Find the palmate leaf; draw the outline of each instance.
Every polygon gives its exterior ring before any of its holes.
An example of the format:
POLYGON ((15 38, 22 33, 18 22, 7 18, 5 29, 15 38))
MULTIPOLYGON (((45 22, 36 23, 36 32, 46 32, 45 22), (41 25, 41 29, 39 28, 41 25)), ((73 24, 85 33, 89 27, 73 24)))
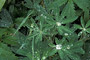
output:
POLYGON ((74 24, 74 28, 82 30, 78 33, 78 36, 81 36, 83 32, 84 35, 88 34, 86 33, 90 33, 90 27, 89 29, 90 23, 90 19, 86 24, 83 18, 82 16, 80 20, 81 24, 82 25, 74 24))
POLYGON ((2 8, 6 0, 0 0, 0 12, 2 8))
POLYGON ((61 59, 61 60, 65 60, 66 59, 67 60, 68 59, 69 60, 72 59, 72 60, 80 60, 80 56, 78 54, 83 54, 85 53, 84 50, 82 49, 83 43, 82 41, 76 41, 75 43, 74 40, 72 38, 73 42, 69 40, 68 41, 66 41, 66 39, 64 39, 64 41, 62 42, 63 39, 62 40, 59 40, 57 39, 58 40, 57 42, 58 42, 58 44, 56 43, 56 47, 55 46, 51 53, 55 51, 54 55, 57 51, 61 59), (60 41, 58 42, 58 41, 60 41), (69 42, 68 41, 69 41, 69 42), (59 43, 60 42, 60 43, 59 43), (67 59, 66 58, 67 58, 67 59))
MULTIPOLYGON (((35 56, 40 58, 40 60, 45 60, 49 56, 49 53, 51 50, 48 46, 47 42, 45 41, 44 42, 38 42, 37 44, 35 44, 35 56), (36 54, 38 55, 36 56, 36 54), (39 52, 39 54, 38 53, 39 52), (39 43, 39 44, 38 44, 39 43), (44 48, 45 47, 45 48, 44 48), (37 52, 37 53, 36 52, 37 52)), ((36 59, 36 60, 38 60, 36 59)))
POLYGON ((28 39, 36 38, 35 39, 35 43, 36 43, 43 40, 43 36, 47 35, 51 35, 50 34, 48 31, 48 27, 46 27, 44 26, 44 22, 42 21, 41 20, 38 24, 34 23, 34 27, 32 27, 31 31, 32 29, 30 36, 29 34, 28 39), (47 32, 48 32, 48 33, 47 34, 47 32))

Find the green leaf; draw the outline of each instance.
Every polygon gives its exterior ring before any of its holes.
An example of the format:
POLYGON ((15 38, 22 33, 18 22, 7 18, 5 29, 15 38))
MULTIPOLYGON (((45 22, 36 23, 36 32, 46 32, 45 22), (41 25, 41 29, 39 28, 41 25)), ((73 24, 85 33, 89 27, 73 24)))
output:
POLYGON ((12 24, 13 23, 12 18, 9 13, 6 9, 3 9, 1 13, 0 14, 1 19, 0 20, 0 27, 10 27, 12 24))
POLYGON ((23 18, 23 20, 17 29, 14 34, 15 35, 25 22, 26 22, 29 17, 33 12, 32 10, 27 16, 24 20, 23 18))
POLYGON ((90 19, 89 21, 87 21, 85 28, 86 26, 86 28, 90 26, 90 19))
POLYGON ((89 13, 89 9, 88 9, 84 11, 84 19, 86 23, 89 19, 89 15, 90 17, 89 13))
POLYGON ((73 53, 69 51, 65 51, 65 52, 68 56, 69 57, 71 58, 69 59, 76 60, 81 60, 79 56, 78 55, 73 53))
POLYGON ((81 36, 83 32, 84 31, 80 31, 78 34, 78 36, 81 36))
POLYGON ((58 27, 58 29, 57 29, 60 35, 64 34, 63 33, 62 27, 58 27))
POLYGON ((76 20, 78 18, 76 17, 69 17, 71 18, 64 19, 62 22, 62 24, 65 24, 70 23, 76 20))
POLYGON ((68 1, 66 0, 55 0, 54 2, 50 3, 49 8, 50 9, 54 8, 53 9, 56 7, 59 7, 66 3, 68 1))
POLYGON ((29 58, 25 57, 26 58, 22 58, 19 60, 29 60, 29 58))
POLYGON ((74 4, 77 4, 79 8, 83 9, 85 11, 89 6, 89 0, 72 0, 76 3, 74 4))
POLYGON ((35 42, 36 44, 38 41, 42 41, 42 34, 38 34, 40 35, 37 35, 35 42))
POLYGON ((6 29, 4 29, 0 28, 0 37, 1 39, 2 35, 6 33, 6 29))
POLYGON ((75 12, 76 16, 80 16, 83 12, 82 10, 76 10, 76 14, 75 12))
POLYGON ((90 28, 87 28, 86 30, 89 34, 90 32, 90 28))
POLYGON ((25 0, 26 3, 25 4, 24 3, 25 7, 29 8, 33 8, 33 5, 31 0, 25 0))
POLYGON ((16 37, 14 36, 12 36, 8 35, 10 36, 6 36, 3 38, 3 42, 8 44, 12 46, 18 46, 19 44, 16 37))
POLYGON ((0 12, 2 8, 6 0, 0 0, 0 12))
POLYGON ((49 52, 49 56, 55 55, 54 54, 58 51, 56 49, 52 49, 50 53, 49 52))
POLYGON ((83 17, 81 17, 80 22, 81 20, 81 24, 83 28, 85 27, 85 23, 83 17))
POLYGON ((76 16, 75 15, 75 9, 74 11, 75 7, 74 9, 74 4, 72 0, 68 1, 68 2, 64 8, 61 14, 62 16, 66 16, 68 18, 76 16))
POLYGON ((55 47, 55 46, 53 43, 49 43, 50 48, 51 47, 55 47))
POLYGON ((60 57, 62 60, 66 59, 67 56, 66 55, 64 52, 65 51, 59 50, 58 53, 60 57))
POLYGON ((84 54, 86 52, 81 48, 77 48, 75 49, 71 49, 71 52, 72 50, 75 54, 76 53, 84 54))
POLYGON ((90 48, 89 44, 90 46, 90 41, 88 42, 86 42, 84 46, 85 52, 85 53, 82 57, 81 56, 82 60, 89 60, 90 58, 90 48))
POLYGON ((72 31, 70 30, 71 29, 66 26, 62 26, 63 33, 65 30, 65 32, 72 33, 72 31))
POLYGON ((79 41, 74 43, 75 45, 71 48, 77 48, 83 46, 83 42, 82 41, 79 41))
POLYGON ((8 47, 7 45, 0 43, 0 60, 18 60, 18 59, 12 52, 8 47))
POLYGON ((26 56, 31 60, 32 58, 32 54, 31 53, 27 53, 26 56))
POLYGON ((83 28, 79 25, 77 24, 76 24, 74 24, 74 28, 79 29, 83 28))

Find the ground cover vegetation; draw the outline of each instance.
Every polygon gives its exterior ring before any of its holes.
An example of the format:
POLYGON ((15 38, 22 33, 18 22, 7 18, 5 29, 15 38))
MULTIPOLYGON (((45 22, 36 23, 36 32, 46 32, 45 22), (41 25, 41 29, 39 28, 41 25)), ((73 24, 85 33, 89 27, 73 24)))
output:
POLYGON ((0 0, 0 60, 90 60, 90 0, 0 0))

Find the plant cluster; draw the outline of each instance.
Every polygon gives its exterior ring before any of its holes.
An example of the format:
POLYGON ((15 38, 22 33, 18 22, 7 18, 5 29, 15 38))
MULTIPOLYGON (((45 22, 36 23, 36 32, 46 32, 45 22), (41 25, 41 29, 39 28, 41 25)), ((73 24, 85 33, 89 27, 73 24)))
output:
POLYGON ((0 0, 0 60, 90 60, 90 22, 90 0, 0 0))

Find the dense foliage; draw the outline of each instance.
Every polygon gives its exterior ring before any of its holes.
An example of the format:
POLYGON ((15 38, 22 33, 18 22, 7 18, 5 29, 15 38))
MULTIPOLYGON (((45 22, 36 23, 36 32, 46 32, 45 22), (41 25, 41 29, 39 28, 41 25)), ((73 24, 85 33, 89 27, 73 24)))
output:
POLYGON ((90 0, 0 0, 0 60, 90 60, 90 12, 90 0))

